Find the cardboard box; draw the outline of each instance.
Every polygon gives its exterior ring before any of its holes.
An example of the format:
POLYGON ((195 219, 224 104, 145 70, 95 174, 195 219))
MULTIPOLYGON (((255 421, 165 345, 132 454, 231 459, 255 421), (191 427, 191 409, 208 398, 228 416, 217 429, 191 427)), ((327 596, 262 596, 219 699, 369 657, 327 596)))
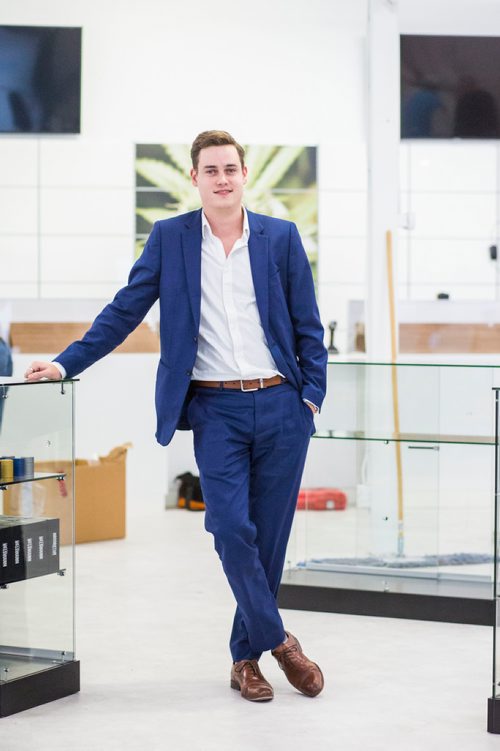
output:
POLYGON ((76 543, 102 540, 124 538, 126 533, 126 459, 127 449, 132 445, 128 443, 115 448, 106 456, 102 457, 96 462, 81 460, 76 460, 75 472, 76 516, 76 543))
MULTIPOLYGON (((75 539, 76 543, 122 538, 126 535, 126 453, 131 444, 124 444, 113 449, 108 455, 95 460, 87 460, 77 459, 75 463, 75 539)), ((4 493, 3 513, 10 515, 60 518, 60 536, 61 544, 68 544, 71 540, 72 513, 70 506, 71 497, 68 491, 73 481, 71 461, 52 461, 50 462, 35 462, 35 472, 54 472, 65 474, 64 480, 49 479, 9 486, 4 493)))

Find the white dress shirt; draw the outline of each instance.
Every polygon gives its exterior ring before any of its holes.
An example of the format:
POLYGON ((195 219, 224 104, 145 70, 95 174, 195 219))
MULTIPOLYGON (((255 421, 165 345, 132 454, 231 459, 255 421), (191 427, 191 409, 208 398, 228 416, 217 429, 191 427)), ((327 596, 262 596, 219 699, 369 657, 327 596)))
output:
MULTIPOLYGON (((243 234, 233 245, 230 253, 226 256, 221 240, 213 234, 204 212, 202 212, 201 279, 201 305, 197 355, 192 373, 192 380, 218 381, 263 378, 282 375, 277 368, 266 341, 257 306, 249 257, 248 242, 250 232, 247 213, 244 208, 243 234)), ((61 364, 53 362, 64 378, 66 374, 61 364)), ((303 399, 317 411, 317 407, 308 400, 303 399)))
POLYGON ((279 373, 266 341, 257 306, 250 264, 248 241, 250 233, 247 214, 244 209, 243 235, 234 243, 230 253, 226 256, 221 240, 213 234, 205 214, 202 212, 201 283, 200 327, 198 337, 198 350, 192 376, 194 380, 220 381, 242 379, 269 378, 279 373))

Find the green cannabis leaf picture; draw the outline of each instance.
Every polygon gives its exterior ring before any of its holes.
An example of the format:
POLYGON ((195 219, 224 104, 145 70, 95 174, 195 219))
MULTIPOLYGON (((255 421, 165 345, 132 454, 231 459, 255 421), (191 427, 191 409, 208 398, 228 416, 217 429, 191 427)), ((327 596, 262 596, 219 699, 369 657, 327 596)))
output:
MULTIPOLYGON (((316 279, 318 235, 316 157, 316 147, 306 146, 250 145, 245 147, 245 160, 248 170, 248 180, 245 188, 244 199, 245 206, 250 210, 295 222, 299 230, 316 279)), ((136 144, 136 256, 140 255, 155 221, 167 218, 199 208, 200 204, 198 191, 191 183, 190 173, 191 165, 189 145, 136 144)))

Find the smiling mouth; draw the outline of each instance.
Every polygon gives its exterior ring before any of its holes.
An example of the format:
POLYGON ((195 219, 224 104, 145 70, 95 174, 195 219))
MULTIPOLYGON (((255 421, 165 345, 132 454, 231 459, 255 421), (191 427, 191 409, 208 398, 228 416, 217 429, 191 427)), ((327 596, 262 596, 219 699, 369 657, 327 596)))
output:
POLYGON ((215 191, 215 193, 220 195, 221 194, 227 194, 231 192, 233 192, 229 189, 221 189, 223 190, 215 191))

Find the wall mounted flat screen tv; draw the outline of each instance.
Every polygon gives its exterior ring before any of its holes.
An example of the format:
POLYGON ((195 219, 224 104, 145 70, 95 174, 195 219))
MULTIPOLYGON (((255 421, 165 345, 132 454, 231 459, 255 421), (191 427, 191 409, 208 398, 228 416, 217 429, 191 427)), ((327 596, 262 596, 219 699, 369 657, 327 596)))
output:
POLYGON ((0 25, 0 133, 80 133, 81 72, 81 28, 0 25))
POLYGON ((425 138, 500 139, 500 37, 439 36, 427 35, 401 35, 401 138, 425 138))

